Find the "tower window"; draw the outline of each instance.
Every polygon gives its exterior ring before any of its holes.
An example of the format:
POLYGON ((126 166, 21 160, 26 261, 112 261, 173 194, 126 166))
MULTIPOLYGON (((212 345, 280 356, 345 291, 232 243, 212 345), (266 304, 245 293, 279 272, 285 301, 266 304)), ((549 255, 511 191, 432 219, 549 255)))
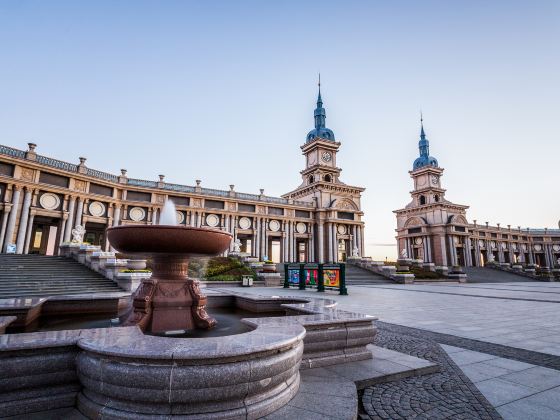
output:
POLYGON ((308 180, 309 184, 312 184, 314 182, 314 178, 311 174, 311 176, 309 176, 308 180))
POLYGON ((440 198, 439 195, 435 194, 437 195, 434 195, 434 200, 435 202, 439 202, 440 198))
POLYGON ((426 203, 426 197, 422 195, 419 198, 420 205, 425 205, 426 203))
POLYGON ((325 182, 331 182, 332 180, 331 176, 328 173, 324 178, 325 182))

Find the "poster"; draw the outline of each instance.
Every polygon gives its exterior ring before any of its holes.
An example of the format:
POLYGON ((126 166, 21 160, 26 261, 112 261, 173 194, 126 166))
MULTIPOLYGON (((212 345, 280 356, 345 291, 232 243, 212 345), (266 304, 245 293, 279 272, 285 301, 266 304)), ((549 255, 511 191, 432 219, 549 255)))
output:
POLYGON ((326 287, 340 287, 340 280, 339 276, 340 270, 326 269, 323 271, 324 285, 326 287))

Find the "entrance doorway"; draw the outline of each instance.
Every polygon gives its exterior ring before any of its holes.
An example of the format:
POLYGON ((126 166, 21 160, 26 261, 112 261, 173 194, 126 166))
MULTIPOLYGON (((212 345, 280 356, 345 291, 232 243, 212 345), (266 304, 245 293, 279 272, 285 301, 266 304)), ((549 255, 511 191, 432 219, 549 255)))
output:
POLYGON ((462 247, 457 247, 455 250, 457 257, 457 265, 461 266, 465 266, 465 261, 464 252, 462 247))
POLYGON ((39 216, 34 219, 31 233, 28 253, 32 254, 49 255, 53 255, 57 254, 59 239, 59 219, 44 218, 44 217, 39 216))
POLYGON ((271 260, 275 263, 280 263, 281 261, 281 241, 275 238, 271 238, 269 241, 268 252, 268 256, 270 260, 271 260))
POLYGON ((480 253, 480 266, 483 267, 487 264, 487 251, 485 250, 481 250, 480 253))
POLYGON ((86 223, 85 226, 86 233, 84 235, 83 241, 92 245, 100 246, 103 248, 105 244, 105 233, 106 225, 101 224, 97 223, 86 223))
POLYGON ((297 256, 298 262, 306 262, 307 260, 307 242, 305 241, 299 241, 298 239, 297 244, 297 256))
POLYGON ((347 253, 348 241, 344 239, 339 239, 338 244, 338 261, 341 262, 345 262, 347 259, 347 253))

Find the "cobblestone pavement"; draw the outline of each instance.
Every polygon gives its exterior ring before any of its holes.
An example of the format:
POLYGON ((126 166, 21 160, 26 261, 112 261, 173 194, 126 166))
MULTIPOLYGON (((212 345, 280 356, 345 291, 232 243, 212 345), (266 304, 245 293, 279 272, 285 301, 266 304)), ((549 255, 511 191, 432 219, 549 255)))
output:
POLYGON ((425 375, 377 385, 366 388, 361 396, 362 411, 360 415, 362 419, 429 419, 433 420, 442 419, 501 419, 501 417, 486 399, 463 373, 434 339, 422 338, 407 334, 408 328, 403 330, 400 326, 378 322, 379 331, 375 344, 384 347, 438 363, 441 367, 441 371, 435 374, 425 375))

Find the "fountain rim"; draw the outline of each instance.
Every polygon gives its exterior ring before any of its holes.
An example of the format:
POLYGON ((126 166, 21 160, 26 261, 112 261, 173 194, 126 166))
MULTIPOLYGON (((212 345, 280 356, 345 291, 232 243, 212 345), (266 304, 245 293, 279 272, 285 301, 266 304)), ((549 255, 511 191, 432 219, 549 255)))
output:
POLYGON ((167 229, 189 231, 199 231, 210 232, 216 234, 221 234, 233 238, 233 234, 219 229, 202 227, 183 226, 171 225, 121 225, 117 226, 113 226, 106 229, 107 232, 112 231, 130 229, 167 229))

